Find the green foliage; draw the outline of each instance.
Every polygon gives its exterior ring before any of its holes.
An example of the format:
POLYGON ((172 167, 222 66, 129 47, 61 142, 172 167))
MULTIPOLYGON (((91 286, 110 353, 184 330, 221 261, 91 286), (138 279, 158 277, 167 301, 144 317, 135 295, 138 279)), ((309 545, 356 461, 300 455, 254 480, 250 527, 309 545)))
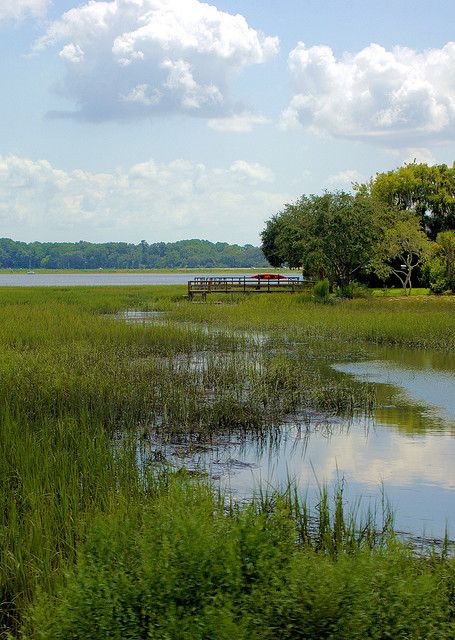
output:
POLYGON ((1 237, 0 242, 0 268, 88 269, 109 268, 119 269, 140 268, 171 268, 186 267, 191 268, 204 267, 208 268, 266 266, 267 262, 260 249, 251 245, 240 246, 223 243, 212 243, 206 240, 185 240, 172 243, 159 243, 149 244, 143 240, 137 245, 125 243, 112 243, 96 244, 87 242, 67 243, 44 243, 34 242, 28 244, 1 237))
POLYGON ((430 257, 432 250, 432 245, 423 231, 418 220, 414 215, 402 214, 393 225, 386 229, 381 240, 377 245, 372 263, 373 268, 378 277, 385 281, 391 274, 395 275, 402 285, 404 294, 410 293, 412 286, 412 273, 418 267, 423 265, 430 257))
POLYGON ((323 494, 316 526, 319 534, 302 540, 294 513, 306 513, 304 505, 298 506, 289 496, 269 495, 250 507, 225 514, 222 503, 215 502, 209 490, 204 486, 171 482, 170 487, 142 509, 121 510, 111 517, 95 519, 80 550, 76 569, 70 573, 54 599, 42 594, 28 621, 28 639, 65 640, 83 640, 141 638, 202 640, 209 637, 219 640, 256 638, 262 640, 303 638, 318 640, 325 638, 352 640, 368 638, 421 639, 451 638, 455 630, 452 614, 455 573, 453 563, 420 561, 392 540, 383 547, 376 548, 358 540, 349 552, 343 546, 350 535, 342 532, 350 525, 336 509, 333 515, 328 511, 327 497, 323 494))
POLYGON ((77 421, 70 419, 53 420, 42 417, 39 424, 30 422, 17 408, 6 409, 2 407, 0 416, 0 638, 7 627, 16 629, 24 610, 38 589, 51 590, 66 567, 76 560, 76 549, 84 518, 109 509, 112 505, 145 493, 135 461, 136 447, 125 444, 116 456, 111 446, 108 433, 99 425, 94 424, 88 416, 77 421))
POLYGON ((336 292, 336 296, 342 298, 350 299, 357 298, 365 298, 370 297, 371 293, 369 289, 366 286, 361 284, 356 281, 352 281, 346 286, 337 288, 336 292))
POLYGON ((413 162, 395 170, 377 174, 370 185, 364 185, 374 198, 376 198, 392 208, 415 213, 419 219, 423 228, 428 230, 430 238, 435 239, 437 234, 441 231, 455 229, 455 164, 450 168, 443 164, 430 167, 426 164, 413 162))
POLYGON ((436 294, 440 294, 450 291, 455 292, 455 271, 454 267, 455 259, 455 232, 451 231, 446 231, 438 234, 431 259, 429 260, 426 272, 431 292, 436 294))
POLYGON ((285 262, 292 268, 302 268, 304 273, 328 278, 330 283, 343 287, 349 284, 355 274, 368 270, 373 248, 381 236, 385 210, 374 200, 359 193, 355 196, 344 192, 335 192, 317 196, 302 196, 296 203, 286 206, 283 212, 269 221, 263 235, 263 250, 266 256, 276 261, 276 265, 285 262))
MULTIPOLYGON (((262 234, 262 247, 264 254, 273 266, 285 264, 293 268, 301 268, 306 274, 322 278, 326 277, 349 297, 349 285, 352 280, 373 271, 384 281, 393 275, 399 279, 405 293, 411 290, 413 270, 423 265, 429 254, 429 246, 425 242, 424 231, 433 239, 439 234, 455 228, 455 165, 451 168, 441 165, 431 167, 413 162, 396 170, 379 174, 367 184, 355 184, 355 196, 344 192, 326 193, 321 196, 303 196, 293 204, 286 205, 283 211, 269 219, 262 234)), ((450 234, 445 236, 441 235, 441 252, 445 252, 448 272, 447 281, 452 282, 452 269, 455 253, 455 242, 450 234)))
POLYGON ((206 487, 178 483, 168 491, 169 473, 145 455, 149 428, 159 425, 161 435, 207 434, 234 429, 237 435, 253 429, 260 435, 300 407, 313 407, 336 413, 368 412, 376 401, 372 385, 342 380, 325 364, 352 353, 353 343, 370 342, 455 350, 455 321, 451 301, 439 299, 405 301, 380 299, 343 301, 329 307, 288 295, 259 296, 239 299, 235 304, 192 305, 182 299, 183 287, 37 288, 0 289, 0 607, 0 635, 18 634, 25 613, 36 603, 25 637, 138 637, 152 619, 156 624, 151 637, 297 637, 303 622, 313 634, 344 633, 339 618, 354 637, 366 637, 383 622, 391 637, 418 637, 414 620, 419 617, 428 638, 447 632, 445 614, 454 604, 447 580, 453 564, 408 558, 404 550, 378 549, 374 525, 357 526, 325 497, 316 514, 289 496, 262 495, 252 507, 238 511, 217 502, 206 487), (149 324, 126 324, 116 312, 127 308, 167 311, 149 324), (371 600, 365 600, 361 591, 372 583, 371 600), (425 598, 433 613, 434 629, 424 606, 425 598), (369 613, 361 625, 362 607, 369 613))
POLYGON ((313 287, 312 293, 314 298, 319 301, 326 301, 329 299, 330 289, 330 283, 328 279, 324 279, 315 283, 313 287))
POLYGON ((455 292, 455 231, 446 231, 438 234, 436 240, 436 257, 443 262, 444 268, 444 274, 446 282, 446 288, 455 292))
POLYGON ((441 294, 448 290, 449 286, 446 275, 446 270, 444 262, 437 255, 429 261, 426 269, 430 290, 433 294, 441 294))
POLYGON ((266 227, 261 233, 261 249, 269 264, 274 267, 280 267, 284 265, 285 260, 280 251, 278 241, 281 225, 279 215, 275 215, 266 222, 266 227))

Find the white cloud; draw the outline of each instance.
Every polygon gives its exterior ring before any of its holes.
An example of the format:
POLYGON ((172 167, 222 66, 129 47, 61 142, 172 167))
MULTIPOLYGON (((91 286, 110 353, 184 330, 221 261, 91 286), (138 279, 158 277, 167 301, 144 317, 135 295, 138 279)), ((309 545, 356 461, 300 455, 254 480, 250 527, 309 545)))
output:
POLYGON ((66 171, 57 169, 44 159, 36 161, 15 156, 0 157, 0 221, 3 235, 26 240, 118 240, 137 241, 144 237, 149 241, 167 241, 196 237, 242 243, 258 241, 258 235, 268 217, 281 208, 291 195, 277 192, 265 185, 274 179, 271 170, 262 165, 239 160, 227 168, 209 168, 204 165, 178 160, 165 164, 149 161, 135 165, 126 171, 119 170, 112 173, 92 173, 80 170, 66 171))
POLYGON ((347 139, 378 139, 383 143, 399 146, 411 146, 402 143, 407 139, 453 138, 455 134, 455 42, 450 42, 440 49, 431 49, 420 53, 408 48, 396 47, 389 51, 374 43, 355 54, 346 54, 338 60, 328 46, 315 46, 308 48, 301 41, 289 56, 289 68, 295 88, 295 94, 283 115, 282 122, 284 127, 299 125, 316 132, 347 139))
POLYGON ((69 62, 76 64, 84 60, 84 53, 79 45, 75 45, 73 42, 64 46, 58 55, 63 59, 69 62))
POLYGON ((353 169, 347 169, 336 174, 329 176, 326 183, 332 187, 345 188, 350 188, 353 182, 359 182, 363 179, 360 173, 353 169))
POLYGON ((212 118, 208 120, 208 126, 215 130, 223 132, 236 132, 243 133, 252 131, 254 126, 266 124, 271 121, 262 115, 249 112, 242 112, 231 116, 218 118, 212 118))
POLYGON ((230 170, 232 174, 251 181, 260 182, 272 182, 274 178, 273 172, 267 167, 258 163, 250 163, 243 160, 237 160, 231 165, 230 170))
POLYGON ((421 163, 425 163, 429 165, 434 165, 437 161, 433 153, 430 149, 423 147, 419 147, 417 148, 409 148, 405 150, 405 154, 403 162, 410 163, 414 162, 421 163))
POLYGON ((60 55, 66 66, 66 75, 58 87, 58 92, 78 106, 70 115, 91 121, 143 117, 158 113, 180 112, 214 118, 226 118, 236 113, 229 96, 230 79, 245 66, 263 63, 278 52, 278 39, 265 36, 250 27, 243 16, 229 14, 197 0, 114 0, 103 2, 92 0, 82 6, 72 9, 50 24, 46 33, 35 45, 36 50, 57 45, 61 46, 60 55))
POLYGON ((27 15, 38 16, 44 15, 51 0, 1 0, 0 7, 0 22, 3 20, 19 20, 27 15))

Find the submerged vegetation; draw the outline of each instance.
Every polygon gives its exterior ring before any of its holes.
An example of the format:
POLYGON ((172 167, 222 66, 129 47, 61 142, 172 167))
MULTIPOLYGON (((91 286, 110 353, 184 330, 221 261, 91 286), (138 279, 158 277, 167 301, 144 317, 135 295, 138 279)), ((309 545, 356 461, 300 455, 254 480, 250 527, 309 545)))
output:
POLYGON ((188 304, 182 287, 107 288, 2 289, 0 312, 0 596, 0 634, 32 638, 385 638, 451 638, 455 631, 455 567, 444 551, 419 558, 395 537, 388 508, 377 517, 350 513, 341 490, 333 498, 322 490, 318 506, 309 504, 292 490, 259 494, 251 504, 241 506, 220 495, 202 479, 176 473, 158 457, 138 455, 143 440, 155 430, 162 438, 174 434, 263 433, 281 424, 288 415, 304 420, 306 411, 317 409, 333 414, 368 413, 375 404, 375 386, 346 379, 327 366, 338 359, 360 358, 369 342, 455 350, 455 324, 452 299, 376 299, 321 304, 303 296, 224 297, 223 304, 188 304), (153 313, 150 323, 135 323, 121 312, 127 309, 153 313))

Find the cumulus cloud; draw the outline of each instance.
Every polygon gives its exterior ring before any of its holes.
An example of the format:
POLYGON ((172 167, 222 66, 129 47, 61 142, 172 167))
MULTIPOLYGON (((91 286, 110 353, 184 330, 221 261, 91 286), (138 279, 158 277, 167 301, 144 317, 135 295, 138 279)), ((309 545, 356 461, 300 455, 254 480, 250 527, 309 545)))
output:
POLYGON ((3 20, 18 20, 27 15, 40 16, 44 15, 49 4, 49 0, 1 0, 0 7, 0 22, 3 20))
POLYGON ((264 63, 278 52, 278 38, 265 36, 250 27, 243 16, 229 14, 198 0, 113 0, 103 2, 92 0, 82 6, 72 9, 50 24, 46 33, 35 45, 36 51, 46 47, 60 46, 59 54, 66 67, 66 73, 57 91, 76 105, 73 116, 92 121, 114 119, 144 117, 158 113, 183 113, 214 118, 226 118, 236 113, 229 96, 230 81, 244 66, 264 63))
POLYGON ((271 170, 260 164, 239 160, 226 168, 209 168, 205 165, 178 160, 163 165, 152 160, 110 173, 92 173, 80 170, 66 171, 55 168, 46 160, 34 160, 14 156, 0 157, 0 221, 3 235, 26 240, 120 240, 137 241, 144 237, 149 241, 167 241, 196 237, 242 243, 258 241, 258 233, 267 218, 281 207, 291 196, 272 190, 269 184, 274 178, 271 170))
POLYGON ((327 184, 331 187, 342 188, 346 189, 351 187, 352 183, 357 182, 361 182, 363 178, 359 172, 353 169, 347 169, 336 174, 329 176, 327 180, 327 184))
POLYGON ((250 163, 243 160, 237 160, 230 166, 230 172, 234 175, 238 176, 243 179, 256 182, 272 182, 274 178, 273 172, 267 167, 259 163, 250 163))
POLYGON ((403 162, 407 163, 411 163, 415 162, 420 163, 424 163, 429 165, 433 165, 437 163, 436 158, 431 150, 422 146, 417 148, 413 147, 411 148, 407 148, 404 153, 404 158, 403 162))
POLYGON ((357 53, 344 55, 338 60, 328 46, 306 47, 301 41, 289 56, 289 68, 296 92, 283 115, 282 121, 284 128, 299 125, 316 132, 347 139, 377 139, 387 144, 403 143, 406 139, 453 138, 455 133, 455 42, 450 42, 440 49, 431 49, 420 53, 408 48, 398 46, 389 51, 376 44, 372 44, 357 53))

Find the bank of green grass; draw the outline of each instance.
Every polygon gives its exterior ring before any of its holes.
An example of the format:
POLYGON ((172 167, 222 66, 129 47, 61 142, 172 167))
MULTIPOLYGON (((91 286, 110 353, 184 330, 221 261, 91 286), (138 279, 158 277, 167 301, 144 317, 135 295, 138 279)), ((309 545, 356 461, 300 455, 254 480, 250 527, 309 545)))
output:
POLYGON ((368 638, 421 639, 451 638, 455 632, 453 591, 455 574, 453 564, 436 557, 419 560, 390 537, 374 548, 358 537, 349 543, 344 522, 337 522, 324 512, 313 537, 303 542, 294 518, 290 517, 289 496, 278 497, 267 508, 259 501, 248 507, 227 513, 208 487, 172 481, 169 487, 153 500, 139 509, 123 507, 114 514, 94 519, 80 548, 76 565, 54 596, 41 595, 27 618, 25 638, 80 640, 140 638, 202 640, 206 638, 226 639, 310 639, 364 640, 368 638))
POLYGON ((171 317, 176 319, 197 322, 234 329, 268 331, 272 332, 278 341, 281 335, 293 341, 310 340, 316 341, 331 340, 335 343, 365 343, 399 345, 410 348, 455 350, 455 297, 442 297, 430 296, 405 298, 401 296, 385 297, 380 296, 365 299, 345 300, 323 303, 313 302, 308 296, 279 294, 236 297, 229 300, 219 297, 220 304, 214 304, 209 295, 207 305, 176 304, 170 310, 171 317))
MULTIPOLYGON (((403 296, 403 289, 400 287, 395 287, 393 288, 369 289, 365 290, 365 294, 368 295, 379 296, 384 298, 389 297, 403 296)), ((421 287, 413 287, 412 290, 407 292, 409 296, 414 297, 418 296, 419 297, 430 295, 430 289, 421 287)))
MULTIPOLYGON (((368 410, 374 401, 373 390, 367 385, 353 385, 319 367, 320 349, 302 348, 285 351, 268 343, 274 339, 258 340, 249 332, 237 333, 228 326, 220 326, 212 331, 201 323, 167 321, 167 315, 173 308, 180 308, 180 288, 121 289, 114 287, 105 289, 76 288, 3 290, 0 311, 0 345, 2 352, 0 363, 0 406, 13 407, 17 404, 29 419, 87 416, 113 429, 154 425, 158 420, 169 430, 214 432, 218 429, 239 428, 259 428, 279 422, 286 414, 302 406, 315 406, 333 411, 360 409, 368 410), (128 308, 166 311, 165 315, 148 324, 127 324, 115 313, 128 308)), ((199 306, 186 303, 182 305, 189 312, 199 306)))
POLYGON ((0 299, 3 305, 46 305, 59 303, 76 311, 96 315, 114 313, 123 309, 165 310, 169 319, 181 322, 192 322, 226 331, 241 330, 249 332, 270 332, 272 339, 288 338, 294 342, 308 339, 313 341, 330 340, 334 342, 388 344, 421 349, 429 348, 455 351, 455 297, 419 296, 409 298, 379 295, 370 298, 322 303, 312 302, 309 296, 284 294, 239 296, 208 296, 207 303, 190 303, 185 299, 186 287, 177 285, 166 286, 108 287, 92 287, 0 288, 0 299))
POLYGON ((32 423, 17 410, 15 415, 3 408, 0 417, 0 636, 5 637, 8 630, 17 633, 24 613, 38 591, 51 592, 62 576, 64 571, 76 561, 77 549, 83 530, 83 522, 96 514, 113 510, 123 501, 133 499, 139 491, 139 478, 135 464, 135 449, 125 446, 114 455, 108 433, 99 425, 93 424, 88 416, 84 421, 42 419, 40 424, 32 423))
POLYGON ((342 515, 340 503, 314 510, 288 496, 263 497, 250 507, 228 509, 206 485, 173 476, 171 470, 137 454, 141 440, 156 426, 162 434, 181 432, 205 436, 219 432, 271 429, 289 413, 316 406, 331 412, 369 411, 375 390, 328 373, 327 364, 360 352, 352 337, 360 326, 361 342, 389 340, 406 345, 409 326, 418 327, 416 345, 435 345, 444 326, 448 346, 453 323, 449 301, 396 301, 374 300, 318 305, 296 296, 266 296, 222 299, 222 304, 192 304, 183 300, 184 287, 75 288, 0 289, 0 633, 33 638, 220 638, 381 637, 414 638, 451 637, 454 617, 453 562, 436 558, 416 559, 391 536, 379 536, 381 525, 372 521, 362 524, 342 515), (128 325, 115 314, 127 308, 167 312, 151 324, 128 325), (351 635, 342 635, 343 619, 351 635), (383 625, 389 635, 378 635, 383 625))

